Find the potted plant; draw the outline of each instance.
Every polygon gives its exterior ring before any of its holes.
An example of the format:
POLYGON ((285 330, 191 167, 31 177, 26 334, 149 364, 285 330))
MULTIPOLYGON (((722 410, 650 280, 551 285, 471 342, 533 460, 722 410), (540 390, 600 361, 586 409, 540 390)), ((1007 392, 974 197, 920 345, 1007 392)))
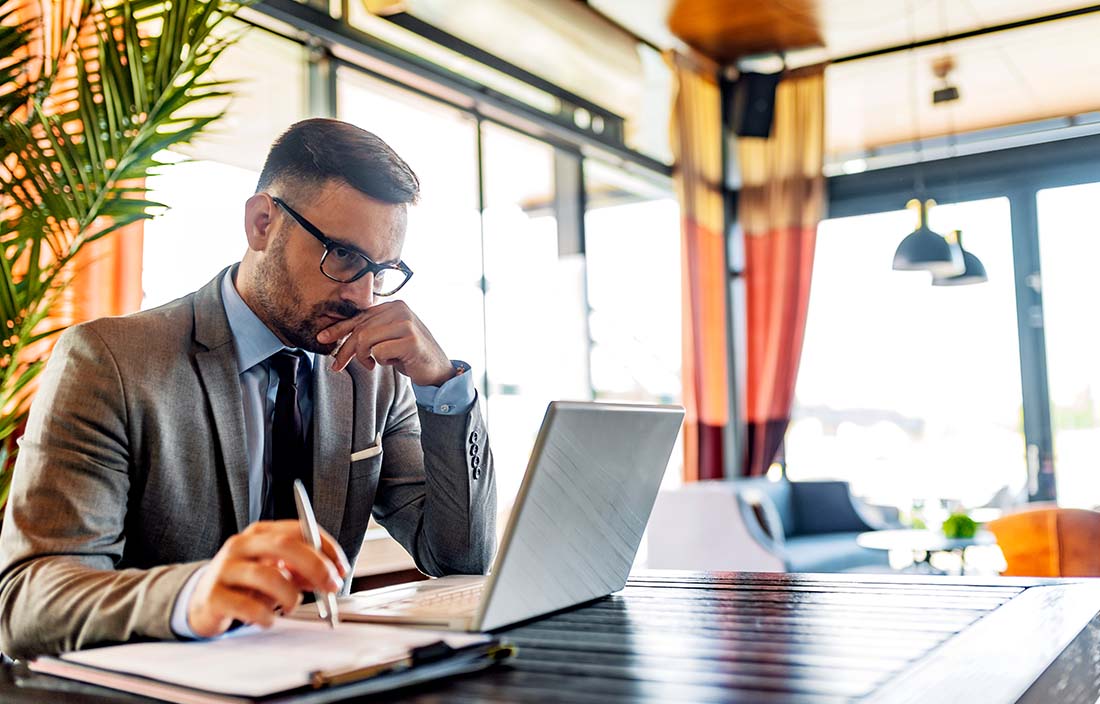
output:
POLYGON ((15 442, 25 423, 36 378, 45 365, 50 339, 63 328, 50 324, 51 307, 72 279, 74 259, 87 244, 152 215, 149 210, 164 207, 146 198, 145 177, 163 164, 156 157, 161 151, 191 140, 222 115, 195 107, 228 94, 226 83, 211 79, 208 72, 219 55, 240 36, 218 30, 242 5, 224 0, 97 0, 0 0, 0 245, 3 249, 0 269, 0 381, 0 508, 6 503, 17 446, 15 442))
POLYGON ((941 528, 945 537, 951 539, 969 539, 974 538, 977 533, 978 528, 978 524, 965 513, 960 512, 956 512, 943 521, 941 528))

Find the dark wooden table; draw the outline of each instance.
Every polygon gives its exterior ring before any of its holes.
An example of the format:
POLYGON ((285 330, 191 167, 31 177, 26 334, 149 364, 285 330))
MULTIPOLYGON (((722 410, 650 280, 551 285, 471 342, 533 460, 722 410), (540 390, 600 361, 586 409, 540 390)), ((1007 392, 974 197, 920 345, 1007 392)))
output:
MULTIPOLYGON (((988 704, 1003 702, 1094 704, 1100 696, 1100 580, 1011 580, 889 575, 767 575, 763 574, 650 572, 634 576, 624 591, 589 605, 509 630, 504 635, 519 646, 519 654, 510 665, 463 678, 435 683, 370 701, 419 703, 462 702, 949 702, 988 704)), ((46 701, 80 704, 138 698, 28 673, 19 665, 3 670, 0 701, 16 703, 46 701)))

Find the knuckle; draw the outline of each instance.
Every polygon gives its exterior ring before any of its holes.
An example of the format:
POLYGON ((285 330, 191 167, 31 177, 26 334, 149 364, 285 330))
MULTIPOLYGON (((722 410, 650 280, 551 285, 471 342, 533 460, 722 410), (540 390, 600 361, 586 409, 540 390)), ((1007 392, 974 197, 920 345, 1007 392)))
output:
POLYGON ((245 581, 251 585, 263 584, 269 579, 266 566, 256 562, 250 562, 244 569, 243 576, 245 581))
POLYGON ((282 534, 275 538, 272 546, 279 550, 288 551, 297 547, 300 542, 298 538, 286 534, 282 534))
POLYGON ((231 555, 237 553, 241 548, 241 544, 243 540, 242 534, 234 534, 227 539, 223 545, 223 552, 231 555))

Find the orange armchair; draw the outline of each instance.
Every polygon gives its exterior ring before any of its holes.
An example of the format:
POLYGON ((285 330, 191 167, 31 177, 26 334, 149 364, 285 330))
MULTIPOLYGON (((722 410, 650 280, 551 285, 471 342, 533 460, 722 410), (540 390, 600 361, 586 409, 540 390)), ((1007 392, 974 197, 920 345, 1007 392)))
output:
POLYGON ((1096 511, 1045 506, 1027 509, 1007 515, 990 522, 987 527, 993 532, 1005 557, 1007 568, 1003 574, 1009 576, 1062 577, 1085 577, 1100 576, 1100 513, 1096 511))

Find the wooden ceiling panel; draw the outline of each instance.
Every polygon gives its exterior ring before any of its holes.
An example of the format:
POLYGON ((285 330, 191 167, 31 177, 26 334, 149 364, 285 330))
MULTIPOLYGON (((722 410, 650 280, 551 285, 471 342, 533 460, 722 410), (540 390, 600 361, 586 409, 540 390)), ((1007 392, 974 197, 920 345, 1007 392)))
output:
POLYGON ((671 31, 682 40, 705 55, 722 62, 729 62, 742 56, 795 48, 822 45, 819 3, 815 0, 798 0, 739 2, 728 0, 675 0, 668 16, 668 24, 671 31))
POLYGON ((664 15, 672 33, 697 50, 725 63, 752 54, 820 47, 824 49, 823 58, 836 58, 980 29, 1083 8, 1093 4, 1086 0, 879 0, 588 0, 589 4, 624 26, 641 33, 660 24, 664 15))

